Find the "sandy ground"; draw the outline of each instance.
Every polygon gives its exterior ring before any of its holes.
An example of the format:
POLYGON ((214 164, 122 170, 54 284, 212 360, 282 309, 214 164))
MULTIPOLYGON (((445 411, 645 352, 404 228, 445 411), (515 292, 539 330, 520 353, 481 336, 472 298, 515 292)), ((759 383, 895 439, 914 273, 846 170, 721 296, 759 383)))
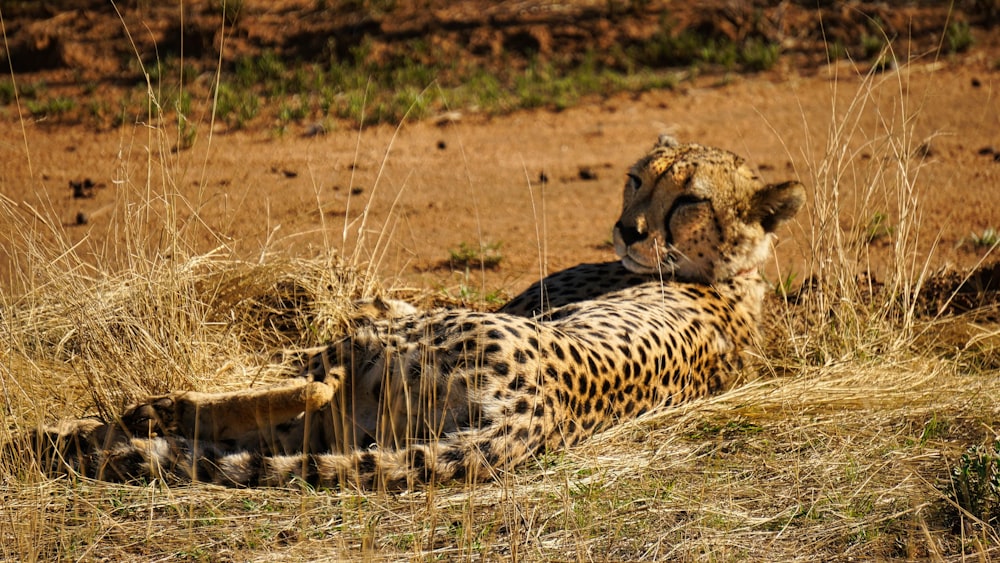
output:
MULTIPOLYGON (((280 137, 266 131, 203 134, 189 150, 174 152, 170 129, 132 123, 110 131, 18 120, 0 120, 0 192, 17 213, 52 216, 61 235, 106 269, 124 263, 122 205, 152 198, 148 218, 151 225, 181 225, 188 253, 220 249, 251 260, 266 250, 311 257, 329 248, 376 263, 381 276, 418 287, 517 292, 545 271, 612 257, 609 241, 625 170, 662 133, 730 149, 748 158, 769 182, 798 178, 814 192, 826 193, 837 176, 844 211, 839 227, 849 234, 865 228, 877 213, 886 215, 887 235, 872 242, 874 271, 895 237, 899 203, 895 195, 858 201, 862 187, 883 182, 901 168, 907 168, 920 227, 919 257, 935 246, 930 265, 972 266, 986 253, 969 242, 970 233, 1000 227, 1000 164, 987 149, 1000 148, 1000 76, 991 53, 977 51, 961 59, 920 62, 865 80, 847 62, 827 67, 807 78, 786 70, 752 78, 707 78, 677 89, 593 101, 563 112, 531 111, 495 119, 468 113, 447 124, 430 121, 357 130, 346 128, 311 137, 294 130, 280 137), (461 245, 500 245, 501 263, 482 277, 448 261, 461 245), (75 198, 69 184, 89 179, 96 185, 90 198, 75 198), (889 137, 903 148, 888 148, 889 137)), ((822 227, 806 216, 783 235, 777 252, 787 271, 807 272, 811 232, 822 227)), ((4 281, 25 264, 11 261, 9 249, 2 265, 4 281)), ((11 221, 3 233, 15 241, 25 230, 11 221)))

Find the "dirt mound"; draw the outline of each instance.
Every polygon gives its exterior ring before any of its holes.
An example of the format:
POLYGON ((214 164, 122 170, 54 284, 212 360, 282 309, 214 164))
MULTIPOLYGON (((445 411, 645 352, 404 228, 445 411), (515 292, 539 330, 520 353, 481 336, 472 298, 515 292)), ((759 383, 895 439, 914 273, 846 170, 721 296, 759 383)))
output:
POLYGON ((970 271, 945 270, 929 278, 922 289, 920 296, 926 312, 934 315, 962 313, 979 310, 993 310, 994 321, 1000 322, 1000 261, 991 264, 978 267, 970 271))

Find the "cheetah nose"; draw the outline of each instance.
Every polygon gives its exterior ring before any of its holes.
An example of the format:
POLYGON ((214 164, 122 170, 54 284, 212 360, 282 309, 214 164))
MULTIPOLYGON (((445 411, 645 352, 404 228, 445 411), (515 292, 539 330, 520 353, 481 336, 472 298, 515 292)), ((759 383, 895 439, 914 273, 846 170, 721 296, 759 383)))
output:
POLYGON ((642 225, 641 224, 635 227, 625 225, 619 220, 614 227, 620 233, 622 240, 626 246, 629 246, 644 239, 648 236, 644 229, 641 229, 642 225))

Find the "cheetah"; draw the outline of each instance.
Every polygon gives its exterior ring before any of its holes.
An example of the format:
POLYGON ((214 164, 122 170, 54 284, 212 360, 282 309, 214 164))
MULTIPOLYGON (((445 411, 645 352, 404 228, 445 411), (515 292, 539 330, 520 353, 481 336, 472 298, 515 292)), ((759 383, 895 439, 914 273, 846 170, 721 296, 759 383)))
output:
POLYGON ((48 463, 101 479, 123 481, 158 479, 209 482, 230 486, 283 486, 299 481, 315 486, 402 489, 440 482, 490 480, 544 452, 561 450, 627 419, 727 389, 743 369, 745 352, 753 346, 766 286, 757 270, 769 256, 776 229, 795 215, 804 202, 804 187, 797 182, 764 184, 739 156, 724 150, 662 138, 626 173, 622 212, 613 229, 614 247, 620 261, 581 265, 542 279, 497 312, 440 309, 423 312, 385 302, 370 303, 357 318, 349 335, 314 354, 293 382, 268 389, 216 394, 180 392, 152 398, 130 409, 114 424, 89 419, 37 432, 36 448, 59 451, 48 463))

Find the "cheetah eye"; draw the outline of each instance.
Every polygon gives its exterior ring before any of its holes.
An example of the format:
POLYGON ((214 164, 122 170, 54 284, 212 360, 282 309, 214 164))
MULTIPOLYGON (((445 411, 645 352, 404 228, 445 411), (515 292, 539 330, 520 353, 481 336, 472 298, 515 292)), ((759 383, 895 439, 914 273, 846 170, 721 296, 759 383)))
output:
POLYGON ((673 203, 672 207, 676 208, 681 206, 698 204, 707 202, 708 200, 704 198, 700 198, 692 195, 681 195, 676 198, 673 203))
POLYGON ((628 174, 627 186, 633 190, 638 190, 642 187, 642 182, 641 178, 634 174, 628 174))

